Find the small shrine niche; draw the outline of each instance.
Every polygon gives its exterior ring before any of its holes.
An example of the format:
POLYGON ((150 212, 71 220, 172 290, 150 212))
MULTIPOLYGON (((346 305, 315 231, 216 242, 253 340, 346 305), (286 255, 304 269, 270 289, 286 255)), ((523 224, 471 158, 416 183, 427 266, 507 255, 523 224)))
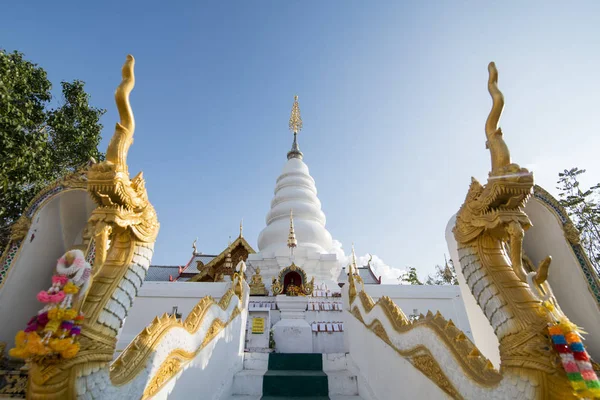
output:
POLYGON ((292 265, 281 270, 277 278, 273 277, 272 286, 273 295, 277 295, 284 294, 288 296, 304 296, 312 294, 314 286, 314 276, 309 282, 308 280, 305 271, 301 268, 292 263, 292 265))

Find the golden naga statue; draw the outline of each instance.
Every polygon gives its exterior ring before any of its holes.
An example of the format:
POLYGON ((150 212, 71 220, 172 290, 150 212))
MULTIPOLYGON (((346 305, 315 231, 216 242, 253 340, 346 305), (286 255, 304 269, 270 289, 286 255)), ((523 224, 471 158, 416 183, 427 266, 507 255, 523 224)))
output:
POLYGON ((80 308, 85 316, 81 331, 80 350, 76 357, 53 364, 30 362, 30 375, 27 393, 28 399, 73 399, 86 393, 85 381, 92 379, 110 386, 108 365, 113 360, 117 334, 131 305, 136 292, 141 287, 153 253, 153 246, 159 230, 159 224, 154 209, 148 200, 142 173, 130 179, 127 163, 128 150, 133 141, 135 123, 129 100, 129 96, 135 84, 134 69, 134 58, 129 55, 122 69, 122 80, 115 93, 115 99, 120 118, 108 147, 105 161, 92 165, 87 173, 88 191, 97 204, 88 222, 93 228, 93 245, 96 253, 88 292, 80 308), (84 383, 76 392, 78 380, 84 383))
POLYGON ((458 213, 454 233, 458 246, 461 268, 468 285, 494 330, 500 343, 501 370, 505 381, 512 375, 535 388, 536 399, 561 399, 574 398, 574 391, 560 362, 560 357, 549 338, 549 328, 559 324, 563 329, 573 331, 573 340, 577 334, 577 329, 562 312, 546 280, 551 259, 547 256, 534 271, 527 273, 523 265, 523 244, 524 232, 532 225, 523 208, 533 191, 534 180, 531 172, 512 163, 507 146, 497 125, 504 105, 503 96, 497 86, 498 73, 494 64, 490 62, 488 88, 494 103, 486 124, 487 146, 491 151, 492 169, 486 185, 482 185, 473 178, 464 203, 458 213))
POLYGON ((181 370, 224 329, 239 316, 246 285, 244 279, 245 263, 241 265, 229 289, 218 303, 209 296, 203 297, 183 321, 169 314, 156 317, 126 348, 113 362, 118 333, 144 281, 153 253, 153 249, 159 227, 156 213, 148 200, 144 180, 141 173, 130 180, 127 163, 127 152, 133 140, 135 124, 128 96, 134 86, 134 59, 129 55, 122 69, 122 80, 115 93, 115 98, 120 117, 109 145, 105 161, 91 166, 87 173, 87 190, 98 205, 89 218, 86 231, 93 241, 86 251, 95 253, 87 295, 80 306, 85 318, 82 324, 78 352, 73 358, 61 359, 56 362, 29 359, 28 399, 58 400, 93 399, 152 398, 172 379, 176 378, 181 370), (176 331, 179 339, 175 342, 164 339, 176 331), (196 349, 191 354, 186 350, 190 348, 196 349))
POLYGON ((411 322, 391 299, 383 297, 375 303, 367 293, 358 289, 351 265, 348 290, 351 313, 454 399, 500 398, 505 399, 567 399, 600 397, 600 385, 581 340, 581 332, 563 313, 546 280, 551 260, 549 256, 537 266, 524 267, 523 242, 525 231, 532 225, 523 208, 533 191, 534 181, 532 173, 512 162, 498 122, 504 106, 503 96, 497 86, 498 74, 494 63, 489 63, 488 87, 493 103, 485 128, 487 140, 486 147, 490 150, 492 166, 487 183, 483 185, 473 178, 465 200, 458 213, 453 231, 458 246, 459 264, 467 285, 490 323, 500 343, 500 371, 496 371, 493 366, 452 322, 444 319, 439 313, 423 315, 415 322, 411 322), (424 343, 404 342, 401 338, 415 328, 428 329, 424 334, 432 335, 445 345, 443 349, 428 348, 424 343), (389 322, 383 323, 375 318, 381 313, 370 312, 381 307, 389 322), (445 363, 436 360, 451 360, 462 367, 451 369, 445 363))

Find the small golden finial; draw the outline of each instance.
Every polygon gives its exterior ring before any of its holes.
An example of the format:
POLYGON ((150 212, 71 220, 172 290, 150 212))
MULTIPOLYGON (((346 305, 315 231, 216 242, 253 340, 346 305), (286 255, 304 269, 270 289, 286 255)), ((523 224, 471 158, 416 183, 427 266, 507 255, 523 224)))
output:
POLYGON ((240 222, 239 233, 239 237, 242 238, 243 236, 243 217, 240 222))
POLYGON ((291 251, 293 255, 293 249, 297 246, 297 242, 294 229, 293 216, 293 212, 291 208, 290 210, 290 227, 288 239, 288 246, 291 250, 291 251))
POLYGON ((295 134, 299 133, 299 132, 302 128, 302 121, 299 106, 298 100, 298 96, 297 95, 294 97, 294 101, 289 122, 289 129, 295 134))
POLYGON ((196 239, 194 240, 192 246, 193 250, 193 254, 197 254, 197 249, 196 245, 197 241, 198 238, 194 238, 196 239))

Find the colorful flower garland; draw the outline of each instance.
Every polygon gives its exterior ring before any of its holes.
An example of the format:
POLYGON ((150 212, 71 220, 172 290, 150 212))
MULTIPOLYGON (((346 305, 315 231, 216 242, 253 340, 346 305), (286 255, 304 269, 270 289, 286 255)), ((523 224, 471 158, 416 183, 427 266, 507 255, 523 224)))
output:
POLYGON ((552 344, 559 355, 568 378, 577 396, 583 398, 595 398, 600 397, 600 382, 590 361, 590 357, 582 343, 580 334, 574 324, 566 320, 555 323, 547 328, 552 338, 552 344))
POLYGON ((554 349, 559 353, 562 363, 568 379, 577 396, 581 398, 600 398, 600 383, 591 363, 590 358, 581 340, 581 335, 578 328, 566 318, 549 326, 548 330, 551 337, 554 349))
POLYGON ((52 286, 46 291, 38 292, 37 299, 45 305, 36 316, 32 317, 24 330, 18 332, 15 338, 16 346, 9 351, 9 356, 25 359, 40 357, 61 357, 67 359, 75 357, 80 347, 77 339, 81 332, 81 324, 84 318, 76 309, 72 308, 74 296, 85 291, 92 267, 85 260, 83 253, 79 250, 73 250, 61 257, 57 264, 57 272, 52 278, 52 286))
POLYGON ((550 335, 554 350, 559 354, 562 364, 575 395, 580 398, 600 398, 600 382, 594 370, 588 354, 581 340, 583 331, 573 323, 569 321, 567 317, 556 312, 555 306, 550 300, 552 296, 551 291, 547 288, 545 292, 541 290, 539 286, 534 283, 534 278, 537 272, 533 271, 527 275, 527 281, 533 293, 541 302, 542 307, 546 309, 555 321, 547 327, 550 335))

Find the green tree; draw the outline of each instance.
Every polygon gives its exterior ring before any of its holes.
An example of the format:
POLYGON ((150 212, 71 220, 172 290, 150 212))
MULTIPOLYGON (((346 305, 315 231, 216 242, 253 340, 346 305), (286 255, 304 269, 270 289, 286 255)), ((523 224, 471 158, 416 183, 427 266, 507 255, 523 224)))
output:
POLYGON ((558 188, 560 190, 559 197, 559 202, 566 210, 573 223, 580 233, 581 246, 586 250, 587 254, 597 273, 600 273, 600 183, 593 186, 586 190, 582 190, 579 180, 579 176, 587 171, 576 167, 559 173, 558 188))
POLYGON ((10 227, 20 216, 27 205, 39 190, 56 179, 75 170, 84 164, 92 157, 101 160, 104 155, 97 150, 100 140, 102 126, 99 121, 105 110, 89 106, 89 96, 84 89, 84 82, 77 80, 70 82, 61 82, 63 101, 57 108, 50 108, 52 86, 44 69, 25 59, 22 53, 16 52, 10 53, 0 49, 0 252, 4 250, 10 234, 10 227))
POLYGON ((409 266, 408 271, 402 273, 398 278, 398 279, 402 284, 417 285, 423 285, 423 283, 419 280, 417 272, 415 267, 410 267, 409 266))
POLYGON ((458 285, 458 281, 456 277, 456 274, 452 260, 448 261, 445 257, 445 263, 443 267, 439 265, 435 265, 436 271, 435 276, 428 275, 426 283, 428 285, 458 285))

